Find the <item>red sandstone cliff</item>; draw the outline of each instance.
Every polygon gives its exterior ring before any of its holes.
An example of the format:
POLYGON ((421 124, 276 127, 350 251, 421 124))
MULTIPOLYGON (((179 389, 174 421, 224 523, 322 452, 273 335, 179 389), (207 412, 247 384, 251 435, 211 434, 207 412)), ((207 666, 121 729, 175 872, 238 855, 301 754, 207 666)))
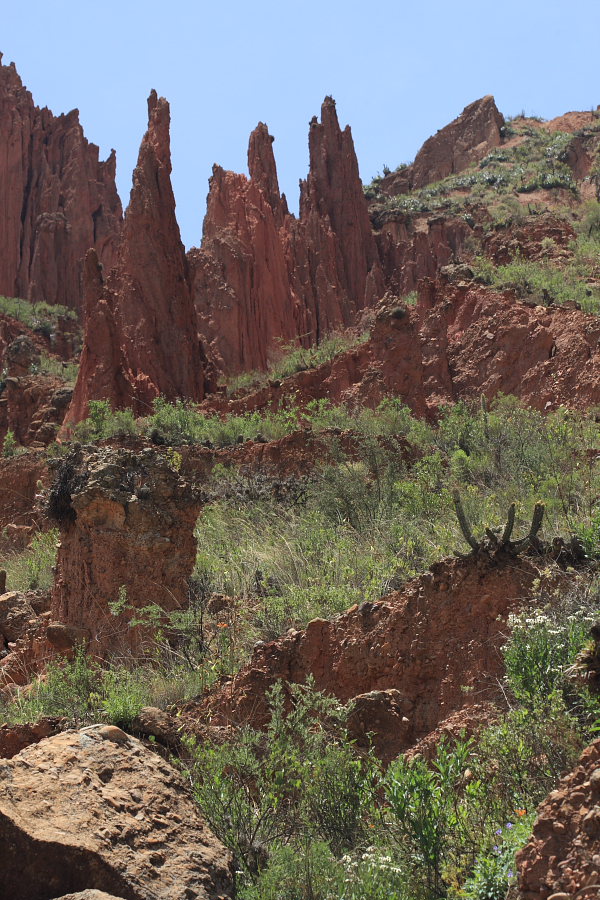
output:
MULTIPOLYGON (((228 374, 267 366, 268 357, 278 339, 312 345, 328 332, 355 322, 358 312, 377 303, 387 288, 401 295, 413 290, 422 277, 434 277, 439 267, 457 259, 470 227, 462 220, 435 219, 418 225, 383 218, 374 233, 362 187, 350 129, 340 130, 334 102, 329 96, 323 103, 320 123, 313 117, 309 132, 310 167, 306 181, 301 182, 299 219, 289 214, 285 197, 280 195, 271 137, 262 122, 251 135, 248 156, 250 178, 215 167, 211 181, 201 249, 190 251, 192 289, 201 328, 217 365, 228 374)), ((503 120, 491 95, 469 105, 457 119, 426 142, 411 166, 383 181, 382 190, 392 194, 418 187, 466 168, 500 143, 503 120)))
POLYGON ((78 308, 80 304, 82 260, 88 248, 95 247, 101 261, 108 267, 113 263, 122 210, 115 183, 115 152, 104 162, 99 162, 99 148, 85 139, 76 110, 55 117, 49 109, 36 107, 29 92, 25 89, 13 64, 3 67, 0 54, 0 222, 0 294, 20 297, 78 308))
POLYGON ((357 312, 376 301, 383 293, 384 285, 349 127, 340 129, 333 99, 327 97, 322 107, 320 124, 313 118, 309 133, 310 168, 307 180, 301 184, 300 218, 289 214, 285 197, 280 195, 271 137, 261 122, 250 137, 248 159, 250 178, 215 167, 211 181, 201 250, 191 250, 192 288, 202 334, 206 336, 217 363, 227 372, 266 367, 268 355, 277 339, 302 341, 307 346, 338 326, 351 324, 357 312))
POLYGON ((148 99, 149 125, 141 145, 129 203, 122 230, 116 264, 105 280, 93 250, 87 254, 85 266, 85 331, 79 376, 66 423, 75 423, 86 417, 88 400, 109 399, 115 407, 132 407, 138 416, 150 410, 153 399, 162 394, 168 399, 187 398, 197 401, 203 397, 203 357, 197 331, 196 316, 189 288, 186 257, 175 215, 175 204, 170 177, 169 104, 153 91, 148 99))

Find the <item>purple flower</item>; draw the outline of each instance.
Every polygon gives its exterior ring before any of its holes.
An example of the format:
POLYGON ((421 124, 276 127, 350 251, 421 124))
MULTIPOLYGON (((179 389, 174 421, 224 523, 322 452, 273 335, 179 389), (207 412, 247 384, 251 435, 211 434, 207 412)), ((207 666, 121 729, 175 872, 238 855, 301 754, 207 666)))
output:
POLYGON ((497 835, 501 835, 502 833, 502 829, 499 829, 495 831, 496 836, 497 835))
POLYGON ((509 879, 512 879, 513 877, 513 871, 512 869, 508 871, 507 875, 509 879))
POLYGON ((506 824, 506 828, 509 829, 509 830, 513 828, 513 823, 509 822, 506 824))
POLYGON ((496 845, 493 847, 493 851, 497 853, 499 853, 499 849, 500 849, 498 845, 496 845))

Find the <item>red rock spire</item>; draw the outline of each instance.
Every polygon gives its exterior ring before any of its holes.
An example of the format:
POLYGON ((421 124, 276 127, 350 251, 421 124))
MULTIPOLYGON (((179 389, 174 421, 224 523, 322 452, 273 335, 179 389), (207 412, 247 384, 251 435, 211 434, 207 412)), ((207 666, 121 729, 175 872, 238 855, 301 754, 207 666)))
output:
POLYGON ((76 308, 80 307, 83 258, 89 248, 94 246, 105 267, 113 264, 122 214, 122 210, 115 183, 115 157, 113 152, 106 162, 99 161, 99 148, 85 139, 76 110, 56 118, 49 109, 36 107, 30 94, 23 85, 14 65, 2 66, 0 54, 0 133, 2 137, 0 162, 0 294, 57 303, 76 308))
POLYGON ((197 331, 196 315, 188 286, 186 257, 175 215, 175 203, 170 180, 169 104, 152 91, 148 103, 149 121, 134 172, 130 203, 125 216, 116 265, 101 288, 93 256, 86 263, 86 307, 85 340, 79 376, 67 422, 74 422, 83 417, 89 399, 108 399, 117 407, 132 407, 137 414, 149 413, 154 398, 161 394, 169 399, 184 398, 199 401, 203 396, 202 354, 197 331), (109 347, 102 345, 110 337, 109 347))

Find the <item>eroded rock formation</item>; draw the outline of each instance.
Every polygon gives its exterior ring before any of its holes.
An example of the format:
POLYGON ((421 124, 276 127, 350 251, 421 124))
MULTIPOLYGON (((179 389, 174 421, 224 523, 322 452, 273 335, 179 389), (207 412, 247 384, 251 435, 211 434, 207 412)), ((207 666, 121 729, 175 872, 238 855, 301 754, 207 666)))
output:
POLYGON ((280 195, 271 137, 261 122, 249 138, 248 165, 250 178, 215 167, 211 181, 201 249, 190 251, 193 292, 201 328, 218 364, 227 372, 266 367, 268 355, 277 340, 297 340, 308 346, 333 329, 353 322, 357 312, 376 301, 383 292, 383 281, 349 126, 341 131, 333 99, 327 97, 322 106, 320 123, 314 117, 309 132, 310 166, 308 177, 301 185, 299 220, 289 214, 284 194, 280 195))
POLYGON ((116 264, 105 279, 94 249, 86 255, 84 281, 84 341, 79 376, 66 422, 73 423, 86 417, 88 400, 108 399, 116 407, 131 407, 139 416, 151 411, 153 401, 159 394, 169 399, 186 398, 197 401, 203 397, 203 357, 198 335, 196 316, 188 282, 186 257, 175 215, 175 204, 170 177, 169 104, 153 91, 148 100, 148 128, 141 145, 129 204, 123 225, 116 264))
POLYGON ((520 894, 524 900, 546 900, 552 895, 562 898, 596 896, 600 866, 600 741, 595 741, 582 755, 576 768, 567 775, 540 806, 530 842, 517 854, 520 894))
POLYGON ((84 255, 89 247, 95 247, 101 261, 108 267, 113 263, 122 210, 115 183, 115 152, 104 162, 100 162, 98 147, 88 142, 84 136, 76 110, 55 117, 49 109, 36 107, 30 94, 23 85, 13 64, 4 67, 0 53, 0 132, 2 136, 2 148, 0 152, 0 216, 3 226, 0 236, 0 294, 79 308, 81 297, 81 268, 84 255))
POLYGON ((135 652, 141 648, 148 629, 129 625, 140 609, 154 605, 166 611, 184 607, 188 601, 188 581, 195 563, 196 543, 193 531, 201 502, 194 489, 169 466, 164 458, 151 449, 137 453, 125 450, 87 450, 76 447, 59 467, 50 498, 50 511, 60 526, 60 543, 51 608, 52 622, 57 624, 54 635, 50 626, 47 638, 60 650, 67 650, 76 641, 86 640, 94 653, 135 652), (108 605, 121 600, 121 614, 114 616, 108 605))
POLYGON ((100 890, 125 900, 225 900, 233 895, 233 875, 231 857, 206 826, 180 777, 168 763, 114 726, 92 726, 77 732, 68 732, 51 737, 25 749, 10 760, 4 760, 0 776, 0 864, 5 895, 17 900, 42 900, 88 889, 100 890))
POLYGON ((480 160, 501 143, 504 118, 497 108, 493 96, 488 95, 468 105, 458 117, 427 140, 417 154, 413 163, 390 175, 383 179, 381 186, 382 191, 390 195, 396 195, 420 188, 451 175, 460 173, 474 163, 480 160))
MULTIPOLYGON (((574 304, 557 307, 518 302, 512 290, 501 293, 476 284, 468 267, 450 266, 436 280, 424 279, 420 284, 418 304, 406 308, 398 298, 387 296, 380 305, 370 339, 318 368, 298 373, 277 386, 271 385, 237 401, 227 401, 230 413, 273 407, 289 397, 301 405, 324 396, 335 402, 358 401, 374 407, 386 396, 399 396, 417 416, 434 414, 441 404, 484 395, 491 399, 500 392, 514 395, 541 412, 563 405, 583 410, 600 402, 600 322, 597 316, 576 309, 574 304)), ((209 398, 206 408, 223 409, 225 401, 209 398)))

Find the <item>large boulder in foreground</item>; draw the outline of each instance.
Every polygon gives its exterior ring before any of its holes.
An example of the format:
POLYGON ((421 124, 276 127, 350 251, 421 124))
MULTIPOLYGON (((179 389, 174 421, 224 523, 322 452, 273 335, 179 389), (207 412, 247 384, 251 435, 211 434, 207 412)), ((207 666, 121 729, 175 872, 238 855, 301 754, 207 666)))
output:
POLYGON ((0 766, 0 870, 2 874, 2 895, 15 900, 47 900, 92 888, 128 900, 224 900, 233 896, 231 856, 207 828, 178 773, 161 758, 114 726, 97 725, 74 732, 66 732, 29 747, 0 766))

